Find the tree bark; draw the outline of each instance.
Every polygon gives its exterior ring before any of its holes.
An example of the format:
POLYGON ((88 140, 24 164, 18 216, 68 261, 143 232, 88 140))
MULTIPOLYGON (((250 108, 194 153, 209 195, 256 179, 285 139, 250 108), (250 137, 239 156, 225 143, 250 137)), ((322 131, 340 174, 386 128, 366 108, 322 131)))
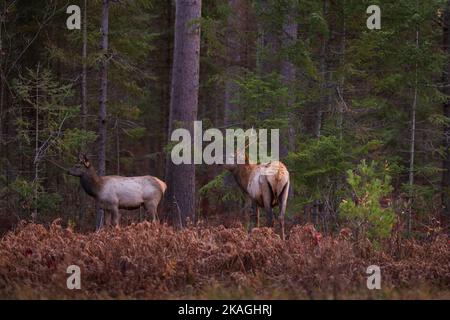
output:
POLYGON ((120 125, 118 117, 116 115, 115 126, 115 131, 116 149, 116 174, 119 175, 120 175, 120 125))
MULTIPOLYGON (((100 176, 105 175, 106 167, 106 126, 107 104, 107 88, 108 82, 107 78, 108 72, 108 44, 109 22, 109 0, 103 0, 102 10, 101 47, 103 54, 100 67, 100 82, 101 80, 100 88, 99 111, 99 124, 98 133, 99 137, 98 142, 98 173, 100 176)), ((96 225, 97 229, 101 228, 103 224, 103 218, 104 214, 97 204, 97 210, 96 225)))
MULTIPOLYGON (((448 223, 450 220, 450 125, 448 122, 444 125, 443 132, 443 146, 444 150, 442 166, 443 171, 441 183, 441 200, 443 211, 444 220, 448 223)), ((443 35, 443 50, 447 55, 447 59, 443 73, 443 85, 444 87, 443 92, 448 96, 450 96, 450 89, 449 85, 450 73, 450 0, 446 3, 446 9, 444 14, 443 35)), ((448 97, 443 106, 443 115, 450 121, 450 98, 448 97)))
MULTIPOLYGON (((340 80, 339 86, 336 88, 338 96, 339 101, 337 103, 338 111, 337 128, 338 126, 339 138, 341 142, 343 138, 344 115, 345 103, 344 97, 345 74, 343 73, 340 80)), ((345 11, 346 1, 344 0, 342 4, 342 33, 340 53, 341 55, 340 62, 341 68, 344 68, 346 61, 346 53, 347 31, 347 25, 345 11)))
MULTIPOLYGON (((328 46, 328 36, 324 34, 322 40, 320 54, 320 73, 322 77, 321 92, 321 96, 315 111, 315 118, 314 122, 313 133, 316 138, 320 138, 322 129, 323 116, 323 112, 325 108, 330 102, 330 96, 328 90, 328 81, 329 77, 328 72, 327 58, 328 46)), ((313 205, 313 222, 318 228, 319 222, 319 217, 322 213, 322 203, 320 199, 315 199, 313 205)), ((325 21, 327 17, 329 4, 328 0, 323 0, 323 14, 325 21)))
MULTIPOLYGON (((412 207, 414 198, 412 189, 414 185, 414 172, 415 154, 416 120, 416 114, 418 95, 418 64, 416 61, 415 70, 415 77, 414 92, 413 101, 411 109, 411 117, 410 140, 410 157, 408 174, 409 176, 408 182, 409 188, 409 204, 407 222, 407 228, 408 234, 411 234, 412 226, 412 207)), ((419 30, 417 26, 415 41, 417 51, 419 47, 419 30)))
MULTIPOLYGON (((321 136, 321 132, 323 119, 323 111, 329 99, 328 89, 327 61, 326 56, 327 58, 328 44, 328 37, 325 35, 323 35, 320 56, 320 72, 323 80, 321 87, 321 98, 318 105, 317 105, 315 121, 314 128, 314 136, 317 138, 321 136)), ((328 13, 328 0, 323 0, 323 13, 325 20, 328 13)))
MULTIPOLYGON (((80 108, 82 130, 85 131, 87 130, 87 0, 84 0, 83 17, 83 29, 82 52, 82 59, 81 82, 81 110, 80 108)), ((86 196, 84 191, 80 186, 79 190, 80 202, 80 209, 79 213, 78 222, 81 228, 82 221, 85 215, 86 207, 86 196)), ((82 152, 85 152, 86 147, 84 143, 81 147, 82 152)))
POLYGON ((39 161, 38 157, 39 147, 39 110, 40 106, 39 95, 39 88, 40 82, 39 84, 40 78, 39 80, 40 72, 40 64, 38 64, 36 74, 35 102, 35 147, 34 170, 34 209, 32 215, 33 222, 37 218, 38 210, 38 194, 39 172, 39 161))
MULTIPOLYGON (((190 131, 193 139, 193 124, 197 117, 199 82, 200 34, 200 26, 197 20, 201 18, 201 0, 177 0, 176 5, 174 57, 172 71, 172 83, 169 128, 168 136, 170 141, 171 132, 178 128, 184 128, 190 131)), ((172 219, 178 220, 181 226, 185 226, 188 219, 194 222, 195 214, 195 167, 194 163, 176 165, 171 161, 170 154, 167 158, 166 177, 168 188, 166 195, 168 213, 172 219)))
POLYGON ((82 129, 86 131, 87 125, 86 120, 87 114, 87 0, 84 0, 83 21, 83 27, 82 60, 81 86, 81 111, 82 129))
POLYGON ((5 10, 6 6, 6 2, 5 2, 0 15, 0 154, 2 154, 3 144, 3 120, 4 98, 4 82, 3 61, 3 29, 2 31, 3 23, 3 17, 5 10))

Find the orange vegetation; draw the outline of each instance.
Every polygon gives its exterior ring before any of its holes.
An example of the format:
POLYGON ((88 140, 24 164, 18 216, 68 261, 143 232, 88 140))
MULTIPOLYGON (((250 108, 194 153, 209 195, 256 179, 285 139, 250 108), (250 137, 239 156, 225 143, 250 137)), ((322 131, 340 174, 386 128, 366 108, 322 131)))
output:
POLYGON ((242 227, 228 228, 197 225, 179 231, 162 224, 145 222, 124 227, 119 230, 105 230, 97 233, 79 234, 54 222, 49 228, 36 224, 23 224, 3 237, 0 243, 0 298, 82 298, 107 299, 114 298, 149 299, 182 298, 402 298, 449 298, 450 276, 450 256, 448 235, 438 234, 425 241, 393 239, 374 248, 369 242, 355 243, 348 231, 344 230, 336 237, 321 236, 312 225, 294 226, 284 243, 272 229, 264 228, 254 229, 249 233, 242 227), (382 276, 382 290, 369 291, 366 287, 366 268, 373 264, 381 266, 382 276), (66 288, 67 270, 68 265, 78 265, 81 269, 81 290, 70 290, 66 288))

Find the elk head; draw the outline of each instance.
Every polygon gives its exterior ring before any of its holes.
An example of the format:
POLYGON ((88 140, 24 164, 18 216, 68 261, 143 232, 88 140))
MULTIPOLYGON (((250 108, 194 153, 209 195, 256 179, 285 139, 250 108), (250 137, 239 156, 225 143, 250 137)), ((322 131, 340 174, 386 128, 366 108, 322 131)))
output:
POLYGON ((245 151, 245 149, 243 150, 235 150, 233 155, 228 154, 226 157, 226 161, 223 165, 224 168, 229 171, 232 172, 239 166, 237 165, 243 165, 248 164, 250 163, 249 158, 245 151))
POLYGON ((88 158, 83 154, 84 155, 79 155, 79 162, 76 164, 69 170, 68 174, 73 176, 80 177, 84 175, 89 173, 91 166, 91 164, 88 158))

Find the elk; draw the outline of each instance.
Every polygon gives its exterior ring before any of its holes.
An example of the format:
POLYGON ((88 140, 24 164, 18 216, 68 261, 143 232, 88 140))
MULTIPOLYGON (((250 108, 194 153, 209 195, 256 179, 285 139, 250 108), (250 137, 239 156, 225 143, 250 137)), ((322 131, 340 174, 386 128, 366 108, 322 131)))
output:
POLYGON ((166 184, 156 177, 150 176, 127 177, 110 175, 111 176, 98 176, 96 171, 86 155, 80 155, 79 162, 70 169, 68 174, 80 178, 80 182, 82 187, 87 194, 99 201, 100 206, 105 212, 105 225, 110 225, 112 216, 112 223, 115 227, 119 225, 120 217, 119 209, 124 209, 129 210, 138 209, 143 206, 148 216, 152 216, 153 221, 155 221, 159 205, 166 189, 166 184))
POLYGON ((264 164, 250 164, 246 155, 244 164, 225 164, 224 168, 231 172, 240 188, 252 199, 252 207, 256 217, 256 224, 259 228, 259 207, 264 208, 266 213, 266 222, 268 227, 273 227, 273 208, 278 205, 280 209, 279 219, 281 228, 282 238, 285 241, 285 230, 284 221, 290 184, 289 173, 285 165, 279 161, 274 161, 264 164))

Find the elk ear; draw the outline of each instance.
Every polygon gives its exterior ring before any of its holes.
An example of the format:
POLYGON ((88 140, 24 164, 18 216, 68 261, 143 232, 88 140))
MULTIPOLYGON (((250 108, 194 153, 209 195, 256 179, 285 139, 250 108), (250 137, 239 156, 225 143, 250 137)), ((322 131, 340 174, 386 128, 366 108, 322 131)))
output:
POLYGON ((90 162, 86 155, 85 154, 81 154, 83 155, 80 155, 80 162, 87 168, 89 168, 90 164, 90 162))

